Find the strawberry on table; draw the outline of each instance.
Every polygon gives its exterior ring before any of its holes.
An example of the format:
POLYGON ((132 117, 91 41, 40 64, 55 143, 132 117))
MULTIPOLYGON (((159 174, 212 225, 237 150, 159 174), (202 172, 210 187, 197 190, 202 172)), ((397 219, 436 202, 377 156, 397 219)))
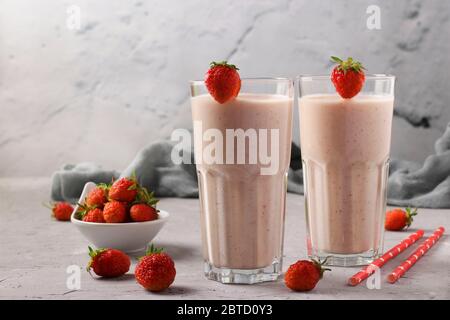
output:
POLYGON ((122 202, 132 202, 135 200, 138 190, 138 185, 137 181, 135 177, 127 178, 126 177, 118 180, 113 183, 109 190, 108 194, 110 199, 122 202))
POLYGON ((139 260, 135 270, 135 277, 138 283, 146 289, 150 291, 156 292, 164 290, 172 284, 176 275, 176 271, 174 263, 171 257, 160 249, 156 248, 152 245, 147 251, 146 255, 139 260))
POLYGON ((207 88, 209 92, 212 96, 218 103, 222 104, 230 100, 235 98, 238 94, 240 90, 241 86, 241 80, 239 74, 236 70, 239 70, 235 65, 229 64, 225 60, 220 62, 210 62, 210 68, 205 75, 204 81, 207 88))
POLYGON ((61 221, 69 221, 72 213, 73 209, 72 205, 67 202, 57 202, 53 204, 49 206, 50 205, 44 204, 48 207, 52 210, 52 214, 56 220, 61 221))
POLYGON ((385 229, 391 231, 399 231, 409 227, 413 221, 413 216, 417 215, 417 208, 412 209, 408 207, 404 210, 399 208, 391 210, 386 213, 385 225, 385 229))
POLYGON ((297 291, 308 291, 312 290, 323 276, 323 272, 330 270, 322 267, 325 262, 321 262, 314 260, 300 260, 290 266, 285 274, 285 278, 284 278, 286 286, 292 290, 297 291))
POLYGON ((353 97, 358 94, 361 90, 364 84, 365 80, 364 68, 360 62, 354 60, 350 57, 345 61, 332 55, 331 60, 338 64, 333 70, 331 76, 331 80, 335 87, 337 92, 342 98, 349 99, 353 97))
POLYGON ((124 203, 117 201, 112 201, 107 203, 106 203, 103 210, 103 216, 106 223, 122 223, 127 221, 127 215, 126 206, 124 203))
POLYGON ((94 250, 90 247, 88 247, 89 251, 89 255, 91 259, 87 267, 88 272, 92 269, 98 276, 105 277, 117 277, 122 275, 128 272, 131 264, 130 258, 126 254, 119 250, 113 249, 100 249, 94 250))

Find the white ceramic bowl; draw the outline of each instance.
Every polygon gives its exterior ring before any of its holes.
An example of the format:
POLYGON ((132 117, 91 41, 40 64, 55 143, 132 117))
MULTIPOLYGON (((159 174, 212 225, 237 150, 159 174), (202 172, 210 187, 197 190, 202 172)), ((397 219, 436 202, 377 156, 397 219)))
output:
MULTIPOLYGON (((112 248, 128 252, 132 252, 144 250, 150 242, 157 234, 168 219, 170 213, 160 210, 158 219, 152 221, 142 222, 116 223, 96 223, 86 222, 76 219, 75 214, 79 208, 77 204, 71 216, 71 221, 84 236, 88 241, 98 248, 112 248)), ((88 181, 85 186, 78 202, 83 204, 87 195, 97 184, 88 181)))

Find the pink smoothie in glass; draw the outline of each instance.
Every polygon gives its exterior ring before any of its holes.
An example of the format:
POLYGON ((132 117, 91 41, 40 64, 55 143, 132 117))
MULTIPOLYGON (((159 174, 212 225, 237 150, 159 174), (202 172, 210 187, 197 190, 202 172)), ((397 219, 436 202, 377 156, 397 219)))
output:
POLYGON ((379 249, 383 232, 386 190, 394 97, 361 94, 351 99, 344 99, 337 95, 325 94, 323 95, 306 95, 299 99, 300 116, 301 148, 304 174, 306 182, 305 191, 308 195, 306 207, 307 212, 310 247, 323 253, 346 254, 355 254, 379 249))
MULTIPOLYGON (((194 132, 195 139, 201 138, 207 129, 217 129, 226 137, 226 129, 277 129, 279 133, 279 141, 268 140, 267 150, 271 151, 272 143, 280 144, 276 150, 279 164, 272 175, 261 175, 261 168, 265 166, 259 162, 252 164, 217 164, 199 163, 200 152, 209 142, 201 142, 196 148, 196 157, 200 191, 203 253, 205 260, 213 266, 219 268, 242 269, 254 269, 268 267, 277 259, 281 259, 283 236, 287 172, 290 160, 292 99, 280 95, 262 94, 240 94, 237 98, 225 104, 218 104, 208 93, 191 98, 193 124, 201 123, 201 132, 194 132)), ((247 147, 245 159, 249 158, 247 147)), ((224 142, 224 155, 227 148, 224 142)), ((238 152, 235 145, 234 153, 238 152)))

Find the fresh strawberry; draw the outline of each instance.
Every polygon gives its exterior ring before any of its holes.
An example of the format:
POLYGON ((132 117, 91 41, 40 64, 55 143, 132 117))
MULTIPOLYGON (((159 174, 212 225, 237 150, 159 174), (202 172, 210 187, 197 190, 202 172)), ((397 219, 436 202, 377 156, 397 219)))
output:
POLYGON ((221 62, 210 62, 210 68, 205 75, 205 84, 209 92, 218 103, 222 104, 236 97, 240 91, 241 85, 241 80, 239 74, 236 70, 240 70, 234 65, 228 64, 226 60, 221 62))
POLYGON ((141 222, 154 220, 158 218, 157 210, 153 207, 150 206, 146 204, 134 204, 130 209, 130 216, 133 222, 141 222))
POLYGON ((88 272, 92 269, 98 276, 105 277, 117 277, 122 275, 128 272, 131 264, 130 258, 126 254, 119 250, 113 249, 100 249, 94 250, 89 246, 89 255, 91 259, 87 267, 88 272))
POLYGON ((138 184, 135 178, 133 177, 131 178, 122 178, 118 180, 113 183, 109 190, 109 198, 113 200, 124 202, 132 202, 135 200, 138 190, 138 184))
POLYGON ((73 209, 72 205, 66 202, 58 202, 51 205, 50 206, 51 211, 52 209, 52 214, 55 218, 56 220, 63 221, 69 221, 72 213, 73 209))
POLYGON ((87 197, 86 198, 85 203, 89 206, 93 207, 102 208, 107 201, 107 194, 108 186, 105 184, 99 184, 93 189, 89 192, 87 197))
POLYGON ((162 249, 157 249, 152 245, 147 251, 147 255, 140 259, 135 269, 135 277, 138 283, 148 290, 156 292, 161 291, 169 287, 175 279, 176 271, 174 263, 170 256, 162 252, 162 249))
POLYGON ((385 230, 395 231, 399 231, 409 227, 413 221, 413 216, 417 215, 417 208, 413 209, 407 208, 404 210, 397 208, 386 213, 385 226, 385 230))
POLYGON ((82 220, 85 222, 106 223, 105 222, 103 212, 100 208, 95 208, 91 210, 90 210, 83 216, 82 220))
POLYGON ((154 192, 149 193, 145 187, 139 187, 137 196, 135 201, 130 209, 130 216, 132 221, 137 222, 149 221, 157 219, 158 217, 156 206, 159 200, 154 197, 154 192))
POLYGON ((290 266, 285 274, 285 282, 286 286, 292 290, 297 291, 308 291, 312 290, 323 276, 324 272, 331 269, 323 268, 325 262, 321 262, 314 260, 309 261, 307 260, 300 260, 290 266))
POLYGON ((331 56, 332 61, 338 64, 333 70, 331 76, 331 80, 340 96, 343 98, 348 99, 352 98, 360 92, 364 84, 365 80, 364 68, 360 62, 354 60, 350 57, 345 61, 344 61, 337 57, 331 56))
POLYGON ((126 222, 127 218, 127 213, 126 206, 124 203, 117 201, 113 201, 106 203, 103 210, 103 216, 106 223, 121 223, 126 222))
POLYGON ((81 220, 85 219, 84 218, 88 213, 90 211, 96 208, 95 206, 92 207, 85 204, 78 203, 78 208, 75 216, 76 216, 77 219, 81 220))

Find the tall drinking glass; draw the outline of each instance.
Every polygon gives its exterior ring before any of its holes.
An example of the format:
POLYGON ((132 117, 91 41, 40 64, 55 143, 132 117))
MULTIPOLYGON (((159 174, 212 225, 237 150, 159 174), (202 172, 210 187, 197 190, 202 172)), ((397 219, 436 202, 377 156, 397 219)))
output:
POLYGON ((245 283, 249 284, 276 280, 281 273, 287 176, 290 159, 292 119, 293 84, 290 79, 243 79, 239 95, 235 99, 223 104, 218 104, 208 92, 203 81, 191 81, 191 102, 194 133, 194 144, 201 208, 201 226, 206 278, 225 283, 245 283))
POLYGON ((304 180, 308 254, 311 258, 322 259, 328 258, 327 265, 346 266, 368 264, 381 254, 383 249, 383 235, 386 204, 386 188, 388 172, 394 99, 394 76, 382 75, 367 75, 362 92, 350 99, 343 99, 337 94, 329 76, 298 76, 300 96, 299 102, 301 148, 304 180))

